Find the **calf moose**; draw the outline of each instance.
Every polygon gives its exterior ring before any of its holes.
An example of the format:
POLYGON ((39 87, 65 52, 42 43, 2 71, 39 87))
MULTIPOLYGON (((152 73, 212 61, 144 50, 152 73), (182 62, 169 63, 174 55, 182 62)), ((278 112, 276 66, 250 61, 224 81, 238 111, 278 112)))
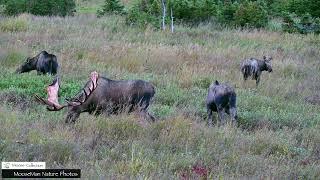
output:
POLYGON ((254 81, 255 79, 256 81, 256 85, 257 87, 260 81, 260 77, 262 73, 262 71, 268 71, 269 73, 272 72, 272 67, 271 63, 272 57, 270 56, 263 56, 263 60, 252 58, 244 60, 241 65, 241 71, 243 75, 245 81, 247 80, 250 75, 254 81))
POLYGON ((224 124, 224 112, 225 112, 230 115, 231 115, 233 125, 235 123, 236 123, 238 116, 237 118, 236 98, 236 94, 234 90, 230 85, 226 84, 221 84, 217 81, 215 81, 215 82, 211 84, 209 88, 207 97, 206 102, 208 117, 208 125, 211 126, 213 125, 212 114, 213 111, 218 113, 219 118, 221 123, 224 124))
POLYGON ((138 110, 143 117, 154 121, 154 117, 147 112, 150 103, 155 93, 155 88, 151 83, 141 80, 122 80, 118 81, 99 76, 97 72, 92 72, 90 79, 80 93, 73 98, 68 100, 66 105, 60 105, 58 101, 59 81, 57 77, 47 89, 48 99, 46 100, 36 95, 35 94, 36 99, 43 104, 47 105, 47 109, 50 111, 58 111, 68 106, 68 113, 65 122, 67 123, 76 121, 76 120, 82 112, 87 112, 90 114, 100 115, 102 113, 111 114, 115 114, 126 109, 128 113, 138 110))
POLYGON ((16 73, 23 73, 28 72, 34 70, 36 70, 38 75, 43 74, 47 74, 53 75, 57 74, 58 66, 57 58, 55 55, 47 53, 46 51, 42 51, 36 56, 32 58, 28 57, 26 61, 16 70, 16 73))

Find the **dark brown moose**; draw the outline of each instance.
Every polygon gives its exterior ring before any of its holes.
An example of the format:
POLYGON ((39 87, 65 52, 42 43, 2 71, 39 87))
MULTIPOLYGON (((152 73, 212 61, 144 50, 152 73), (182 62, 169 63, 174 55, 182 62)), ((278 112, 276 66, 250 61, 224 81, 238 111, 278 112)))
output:
POLYGON ((50 111, 58 111, 68 106, 68 113, 65 121, 66 123, 75 122, 82 112, 87 112, 90 114, 100 115, 101 113, 110 114, 116 114, 122 111, 126 111, 129 113, 137 110, 142 117, 154 121, 154 117, 147 112, 147 110, 155 93, 155 88, 151 83, 141 80, 120 80, 118 81, 99 76, 97 72, 92 72, 90 79, 80 93, 73 98, 67 100, 67 105, 60 105, 58 101, 59 79, 56 77, 52 84, 48 86, 47 90, 48 96, 47 100, 35 95, 36 99, 43 104, 47 105, 47 109, 50 111))
POLYGON ((224 124, 224 112, 230 115, 232 119, 232 123, 235 124, 237 120, 237 116, 236 99, 236 95, 235 91, 230 85, 226 84, 221 84, 217 81, 215 81, 215 82, 211 84, 209 88, 207 97, 206 102, 208 117, 208 125, 211 126, 213 125, 212 114, 212 112, 218 112, 219 119, 222 124, 224 124))
POLYGON ((45 51, 42 51, 36 56, 32 58, 28 57, 26 61, 16 70, 16 73, 22 73, 29 72, 33 70, 36 70, 38 75, 43 74, 47 74, 53 75, 57 74, 58 66, 57 58, 56 56, 45 51))
POLYGON ((256 85, 257 87, 260 81, 260 77, 262 73, 262 71, 268 71, 269 73, 272 72, 272 67, 271 63, 272 57, 270 56, 263 56, 263 60, 252 58, 244 60, 241 65, 241 71, 243 75, 245 81, 251 76, 253 80, 256 80, 256 85))

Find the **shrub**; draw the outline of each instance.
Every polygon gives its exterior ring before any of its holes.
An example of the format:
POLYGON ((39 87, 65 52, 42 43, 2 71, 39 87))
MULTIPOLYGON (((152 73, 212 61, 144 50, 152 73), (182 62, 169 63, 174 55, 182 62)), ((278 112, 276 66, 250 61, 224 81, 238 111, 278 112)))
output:
POLYGON ((42 15, 40 16, 49 15, 56 15, 61 16, 72 15, 75 10, 75 4, 74 0, 49 0, 45 1, 39 0, 10 0, 5 3, 6 8, 5 10, 5 14, 10 15, 15 15, 20 14, 26 12, 36 15, 42 15))
POLYGON ((262 6, 257 3, 259 2, 246 2, 242 4, 241 4, 235 13, 235 25, 237 25, 243 27, 245 26, 250 27, 254 27, 258 28, 263 27, 267 24, 268 20, 267 13, 262 6))
POLYGON ((102 10, 98 10, 97 15, 99 17, 100 17, 107 13, 116 14, 121 14, 125 13, 124 8, 124 6, 118 1, 120 0, 105 0, 105 3, 102 10))

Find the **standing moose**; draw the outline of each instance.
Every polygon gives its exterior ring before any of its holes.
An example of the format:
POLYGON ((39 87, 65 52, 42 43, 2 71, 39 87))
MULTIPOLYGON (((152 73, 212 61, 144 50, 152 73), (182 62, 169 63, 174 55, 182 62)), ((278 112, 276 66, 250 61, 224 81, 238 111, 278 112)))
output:
POLYGON ((260 81, 260 77, 262 73, 262 71, 268 71, 269 73, 272 72, 272 67, 271 63, 272 57, 270 56, 263 56, 263 60, 252 58, 244 60, 241 65, 241 71, 243 75, 245 81, 247 80, 250 75, 254 81, 255 79, 256 81, 256 85, 257 87, 260 81))
POLYGON ((36 99, 43 104, 47 105, 47 109, 50 111, 58 111, 68 106, 68 113, 65 121, 66 123, 75 122, 82 112, 87 112, 90 114, 100 115, 101 113, 114 114, 124 110, 128 110, 128 113, 138 110, 143 117, 154 121, 154 117, 147 112, 150 103, 155 93, 155 88, 151 83, 141 80, 123 80, 119 81, 113 80, 103 77, 99 77, 98 72, 92 72, 90 79, 80 93, 73 98, 68 100, 66 105, 60 105, 58 100, 59 81, 57 77, 50 86, 47 87, 48 98, 47 100, 35 95, 36 99))
POLYGON ((57 73, 58 67, 57 57, 56 56, 45 51, 42 51, 36 56, 32 58, 28 57, 26 61, 16 70, 16 73, 23 73, 28 72, 34 70, 36 70, 38 75, 43 74, 47 74, 54 75, 57 73))
POLYGON ((209 88, 207 97, 206 102, 208 117, 208 125, 211 126, 213 125, 212 114, 213 111, 218 113, 219 118, 221 123, 224 124, 224 112, 230 115, 232 119, 232 123, 236 123, 238 116, 237 118, 236 98, 236 94, 234 90, 230 85, 226 84, 221 84, 217 81, 215 81, 215 82, 211 84, 209 88))

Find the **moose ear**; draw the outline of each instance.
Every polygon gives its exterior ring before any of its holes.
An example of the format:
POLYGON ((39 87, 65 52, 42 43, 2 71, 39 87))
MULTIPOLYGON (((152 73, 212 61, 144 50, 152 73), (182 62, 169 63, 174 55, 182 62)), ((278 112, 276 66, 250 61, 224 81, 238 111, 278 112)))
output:
POLYGON ((28 64, 30 62, 31 58, 29 56, 26 61, 28 64))
POLYGON ((219 85, 219 82, 217 80, 213 83, 216 85, 219 85))

